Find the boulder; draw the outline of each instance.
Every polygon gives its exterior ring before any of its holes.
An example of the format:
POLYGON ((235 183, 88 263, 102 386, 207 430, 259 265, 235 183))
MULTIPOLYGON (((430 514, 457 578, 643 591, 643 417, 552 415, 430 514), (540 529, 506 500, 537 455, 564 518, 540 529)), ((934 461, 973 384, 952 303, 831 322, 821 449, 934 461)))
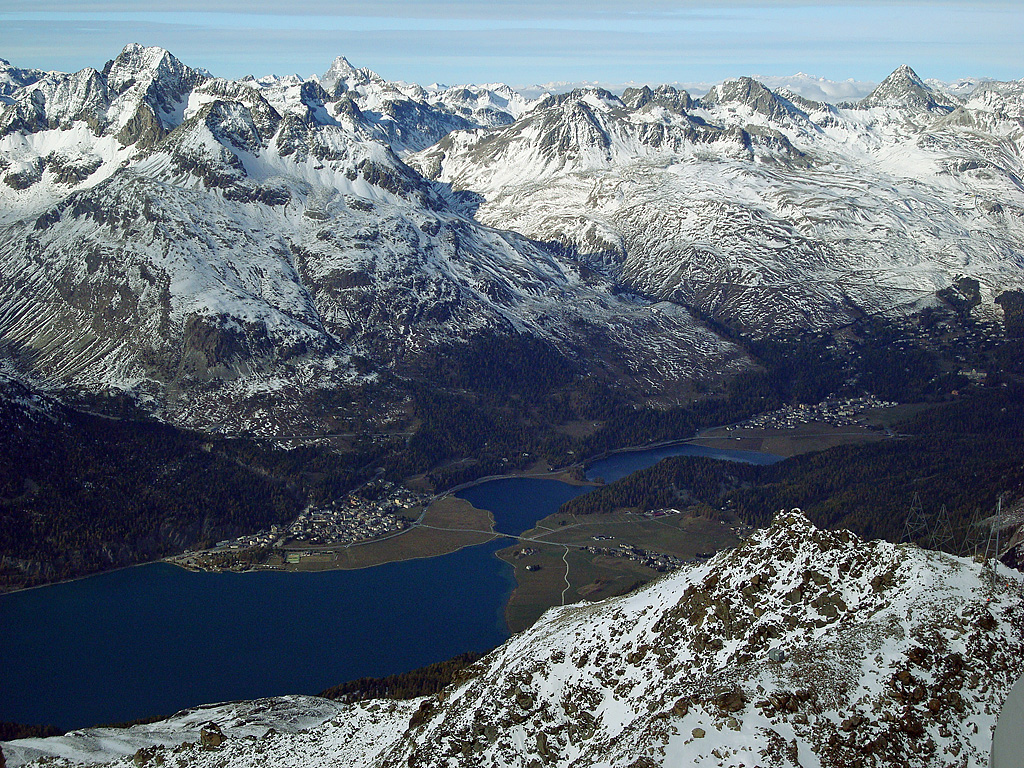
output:
POLYGON ((220 747, 227 738, 217 723, 211 721, 204 725, 200 732, 200 742, 203 749, 216 749, 220 747))
POLYGON ((743 709, 746 703, 746 698, 743 691, 739 687, 735 687, 727 691, 720 693, 715 700, 715 704, 722 710, 726 712, 737 712, 743 709))

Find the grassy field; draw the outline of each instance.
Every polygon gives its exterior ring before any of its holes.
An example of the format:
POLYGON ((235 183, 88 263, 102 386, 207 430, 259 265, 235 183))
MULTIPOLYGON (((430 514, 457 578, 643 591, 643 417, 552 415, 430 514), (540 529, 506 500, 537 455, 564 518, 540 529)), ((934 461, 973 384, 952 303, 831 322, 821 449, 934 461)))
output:
POLYGON ((718 521, 681 514, 649 519, 626 511, 580 518, 557 514, 543 519, 514 546, 499 551, 497 555, 514 567, 517 585, 506 608, 506 618, 513 632, 531 625, 548 607, 585 600, 593 601, 623 593, 660 575, 657 571, 628 559, 591 553, 582 548, 589 545, 607 548, 626 545, 688 559, 700 552, 709 552, 735 545, 739 540, 733 528, 718 521), (517 556, 525 549, 533 549, 533 553, 517 556), (566 567, 568 563, 568 586, 566 584, 566 567), (537 570, 527 570, 527 566, 537 566, 537 570), (611 537, 595 540, 594 536, 611 537))
POLYGON ((428 507, 419 525, 390 538, 336 548, 316 547, 317 553, 331 549, 332 555, 310 555, 302 558, 299 563, 286 565, 285 570, 319 571, 324 570, 365 568, 389 562, 443 555, 466 547, 484 543, 492 539, 493 517, 489 512, 477 509, 464 500, 454 497, 445 497, 436 501, 428 507))
POLYGON ((797 428, 741 427, 730 430, 717 428, 703 432, 690 442, 700 446, 722 449, 759 451, 786 457, 822 450, 836 446, 872 442, 884 439, 886 433, 860 426, 838 427, 820 423, 808 423, 797 428))
POLYGON ((723 449, 760 451, 786 457, 824 450, 837 446, 875 442, 885 439, 897 423, 933 406, 932 404, 911 404, 892 407, 876 408, 864 412, 863 417, 868 426, 847 426, 839 427, 817 422, 806 423, 794 428, 775 428, 741 427, 730 430, 724 427, 713 428, 702 432, 690 442, 695 445, 723 449))

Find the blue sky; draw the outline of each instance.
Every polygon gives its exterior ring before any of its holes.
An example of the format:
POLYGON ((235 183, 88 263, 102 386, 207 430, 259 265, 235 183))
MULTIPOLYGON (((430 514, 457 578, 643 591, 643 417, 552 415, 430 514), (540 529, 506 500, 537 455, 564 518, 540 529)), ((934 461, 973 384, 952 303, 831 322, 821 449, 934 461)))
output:
POLYGON ((911 65, 921 76, 950 80, 967 75, 1012 79, 1024 78, 1024 2, 939 0, 899 2, 765 2, 741 0, 710 3, 660 0, 568 2, 561 0, 495 0, 367 0, 360 2, 313 0, 167 0, 159 5, 119 0, 0 0, 0 56, 18 66, 71 71, 87 66, 100 67, 129 41, 165 47, 186 63, 225 76, 323 73, 336 55, 345 55, 355 66, 367 66, 387 78, 424 83, 507 82, 514 85, 583 80, 614 84, 629 82, 710 82, 741 75, 789 75, 801 71, 828 78, 878 81, 903 62, 911 65))

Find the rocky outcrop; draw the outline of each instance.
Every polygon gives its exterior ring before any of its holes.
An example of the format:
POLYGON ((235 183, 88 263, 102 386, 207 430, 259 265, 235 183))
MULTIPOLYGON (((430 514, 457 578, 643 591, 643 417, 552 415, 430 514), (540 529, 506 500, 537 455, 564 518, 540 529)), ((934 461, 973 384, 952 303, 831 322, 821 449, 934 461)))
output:
POLYGON ((226 738, 219 725, 212 721, 204 725, 200 732, 200 747, 207 750, 215 750, 222 746, 226 738))

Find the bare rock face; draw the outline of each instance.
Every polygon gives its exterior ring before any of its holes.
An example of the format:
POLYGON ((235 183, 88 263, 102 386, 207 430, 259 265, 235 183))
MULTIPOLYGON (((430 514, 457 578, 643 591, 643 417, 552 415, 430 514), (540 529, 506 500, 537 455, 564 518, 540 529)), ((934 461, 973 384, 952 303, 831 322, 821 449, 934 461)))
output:
POLYGON ((203 726, 200 732, 200 743, 203 749, 212 750, 218 749, 224 742, 226 737, 219 725, 212 721, 203 726))

